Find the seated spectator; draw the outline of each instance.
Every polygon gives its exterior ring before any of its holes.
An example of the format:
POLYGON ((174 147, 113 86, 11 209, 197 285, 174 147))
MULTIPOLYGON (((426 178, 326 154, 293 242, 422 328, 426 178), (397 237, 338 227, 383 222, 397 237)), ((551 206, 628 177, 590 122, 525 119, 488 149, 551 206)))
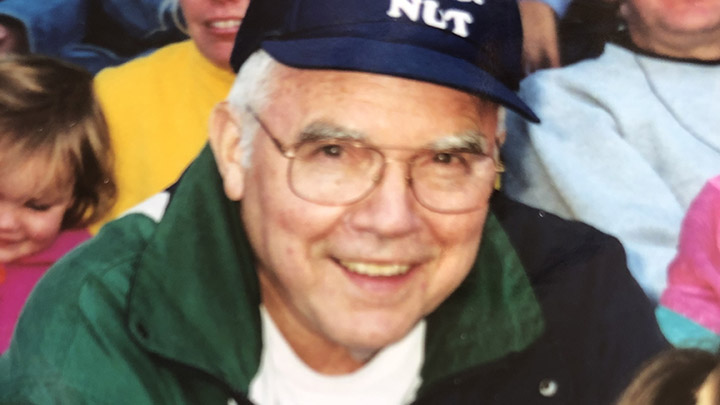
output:
POLYGON ((702 350, 694 349, 683 349, 681 350, 669 350, 659 354, 643 368, 623 394, 616 404, 621 405, 715 405, 720 404, 720 360, 717 354, 702 350))
POLYGON ((677 346, 709 345, 714 349, 720 342, 720 181, 720 176, 710 180, 690 206, 681 230, 678 254, 670 265, 668 273, 668 287, 662 294, 658 316, 662 330, 671 342, 677 346))
POLYGON ((149 50, 185 39, 185 34, 180 31, 173 22, 173 2, 165 0, 0 0, 0 53, 15 52, 30 52, 54 56, 82 66, 94 73, 105 67, 120 64, 149 50))
MULTIPOLYGON (((589 227, 550 216, 492 193, 499 166, 495 152, 501 105, 535 118, 514 92, 522 75, 520 18, 514 1, 414 3, 431 11, 452 9, 452 20, 444 26, 406 1, 362 2, 355 0, 253 0, 231 58, 239 73, 227 101, 218 105, 209 125, 210 143, 192 163, 175 186, 136 207, 135 212, 106 225, 94 239, 57 266, 40 282, 19 323, 16 343, 0 361, 0 403, 51 402, 63 397, 67 403, 318 404, 563 404, 606 405, 617 397, 641 363, 667 346, 654 320, 650 303, 627 271, 619 242, 589 227)), ((177 142, 170 133, 165 143, 177 142)))
POLYGON ((111 204, 115 191, 112 173, 112 158, 106 124, 92 91, 92 76, 83 69, 48 57, 28 55, 0 58, 0 353, 6 351, 20 311, 35 283, 54 262, 76 245, 89 237, 89 233, 83 228, 103 215, 111 204))
POLYGON ((630 0, 621 8, 629 33, 619 42, 607 44, 601 57, 562 68, 542 71, 527 78, 521 85, 521 94, 543 120, 540 124, 530 123, 515 114, 507 114, 508 139, 503 151, 507 169, 504 179, 505 193, 521 201, 567 218, 581 220, 619 238, 626 250, 629 267, 647 294, 657 301, 665 286, 667 267, 675 254, 682 219, 690 203, 707 180, 720 172, 720 139, 717 135, 720 120, 715 105, 720 96, 720 1, 666 3, 659 0, 630 0))
POLYGON ((120 66, 104 70, 96 76, 96 90, 107 119, 116 156, 115 170, 118 187, 118 201, 102 223, 114 217, 173 183, 201 149, 206 140, 208 120, 213 107, 226 96, 234 80, 229 60, 235 36, 250 0, 229 0, 220 2, 213 0, 179 0, 191 40, 166 46, 149 55, 120 66))

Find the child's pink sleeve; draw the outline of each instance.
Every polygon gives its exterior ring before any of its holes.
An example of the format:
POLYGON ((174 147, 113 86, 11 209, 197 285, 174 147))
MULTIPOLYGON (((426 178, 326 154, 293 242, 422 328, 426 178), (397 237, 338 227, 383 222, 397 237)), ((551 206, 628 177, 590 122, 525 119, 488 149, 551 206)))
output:
POLYGON ((680 236, 678 254, 668 268, 668 286, 661 298, 661 304, 689 318, 716 333, 720 333, 720 175, 709 181, 691 205, 684 220, 680 236))

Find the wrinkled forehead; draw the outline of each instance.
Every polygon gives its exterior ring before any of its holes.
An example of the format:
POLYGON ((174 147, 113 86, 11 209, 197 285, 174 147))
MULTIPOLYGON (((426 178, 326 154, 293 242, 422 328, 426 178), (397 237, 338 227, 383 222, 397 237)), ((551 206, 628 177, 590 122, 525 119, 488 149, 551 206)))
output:
POLYGON ((409 143, 419 147, 421 142, 433 142, 435 137, 475 132, 494 137, 497 126, 498 105, 466 92, 432 83, 373 73, 326 70, 302 70, 283 66, 276 71, 274 85, 271 89, 265 115, 273 118, 284 117, 275 125, 296 126, 285 130, 298 130, 297 125, 306 126, 318 121, 352 128, 367 134, 383 134, 384 139, 376 140, 384 144, 409 143))

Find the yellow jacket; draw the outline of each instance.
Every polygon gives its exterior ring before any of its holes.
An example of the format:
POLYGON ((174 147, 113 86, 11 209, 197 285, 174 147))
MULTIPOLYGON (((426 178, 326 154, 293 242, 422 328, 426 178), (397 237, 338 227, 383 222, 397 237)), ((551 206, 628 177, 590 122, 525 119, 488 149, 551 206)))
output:
POLYGON ((202 148, 207 138, 208 119, 213 107, 227 96, 235 76, 233 72, 217 67, 201 55, 191 40, 164 47, 147 56, 139 58, 117 67, 104 69, 95 77, 95 89, 105 114, 109 127, 116 158, 115 166, 118 188, 118 201, 107 217, 91 229, 96 232, 102 224, 173 183, 202 148))

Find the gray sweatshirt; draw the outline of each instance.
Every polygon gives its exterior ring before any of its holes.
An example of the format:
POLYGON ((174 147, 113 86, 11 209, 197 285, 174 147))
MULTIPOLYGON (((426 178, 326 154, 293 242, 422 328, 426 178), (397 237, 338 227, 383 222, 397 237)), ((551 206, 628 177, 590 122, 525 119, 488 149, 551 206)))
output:
POLYGON ((507 117, 508 136, 503 152, 507 170, 504 180, 504 191, 513 198, 567 218, 583 221, 619 238, 626 249, 629 269, 649 296, 656 300, 665 287, 667 266, 674 256, 681 222, 688 205, 710 177, 720 174, 720 64, 677 60, 637 53, 614 44, 608 44, 600 57, 563 68, 540 71, 524 80, 521 85, 521 96, 541 118, 541 124, 530 124, 511 112, 507 117))

